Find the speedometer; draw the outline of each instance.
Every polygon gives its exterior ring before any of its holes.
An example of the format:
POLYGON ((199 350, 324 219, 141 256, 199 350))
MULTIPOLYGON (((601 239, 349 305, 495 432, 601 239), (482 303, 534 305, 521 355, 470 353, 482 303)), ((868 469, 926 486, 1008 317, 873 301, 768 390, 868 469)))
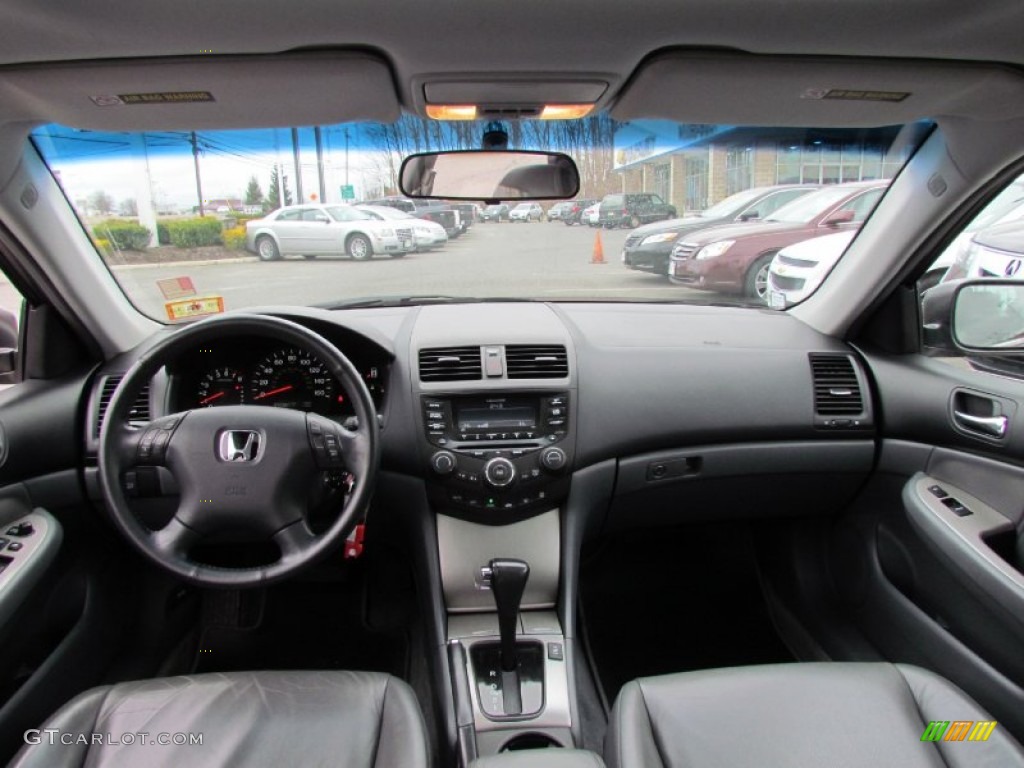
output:
POLYGON ((318 357, 302 349, 291 347, 276 351, 264 359, 255 367, 250 378, 248 394, 248 402, 254 405, 264 405, 325 413, 333 413, 339 409, 339 405, 344 399, 340 393, 338 385, 325 363, 318 357))

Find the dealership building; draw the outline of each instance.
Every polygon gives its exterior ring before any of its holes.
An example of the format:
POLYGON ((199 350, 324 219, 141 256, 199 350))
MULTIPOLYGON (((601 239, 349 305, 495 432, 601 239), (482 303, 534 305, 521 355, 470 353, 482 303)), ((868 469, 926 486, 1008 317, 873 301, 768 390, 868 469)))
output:
POLYGON ((683 125, 661 121, 634 121, 621 127, 614 136, 614 168, 621 176, 622 192, 653 192, 674 205, 680 213, 703 210, 730 195, 751 187, 790 183, 830 183, 891 178, 906 161, 908 143, 900 140, 900 127, 845 130, 780 128, 770 131, 731 126, 683 125))

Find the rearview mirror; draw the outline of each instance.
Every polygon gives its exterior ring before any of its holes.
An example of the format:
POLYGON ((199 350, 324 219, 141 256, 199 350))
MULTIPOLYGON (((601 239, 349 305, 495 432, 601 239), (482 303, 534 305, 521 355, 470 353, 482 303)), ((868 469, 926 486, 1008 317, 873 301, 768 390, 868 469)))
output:
POLYGON ((548 152, 472 150, 424 153, 409 156, 403 162, 400 173, 400 190, 410 198, 441 198, 453 200, 534 200, 571 198, 578 193, 580 180, 578 170, 573 160, 565 154, 548 152))

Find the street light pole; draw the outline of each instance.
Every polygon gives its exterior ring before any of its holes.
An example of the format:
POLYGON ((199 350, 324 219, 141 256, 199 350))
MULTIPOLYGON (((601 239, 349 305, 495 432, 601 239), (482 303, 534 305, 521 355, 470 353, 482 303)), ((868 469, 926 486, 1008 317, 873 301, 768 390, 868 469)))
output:
POLYGON ((199 162, 199 152, 196 132, 192 131, 190 135, 190 140, 194 160, 194 164, 197 196, 198 200, 198 213, 201 218, 205 215, 203 195, 201 181, 199 162))

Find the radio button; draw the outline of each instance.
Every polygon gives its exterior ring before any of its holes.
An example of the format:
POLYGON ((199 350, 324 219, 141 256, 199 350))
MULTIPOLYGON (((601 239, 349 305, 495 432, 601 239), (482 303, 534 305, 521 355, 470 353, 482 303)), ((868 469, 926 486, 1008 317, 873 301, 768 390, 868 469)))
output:
POLYGON ((431 458, 430 462, 432 470, 442 476, 451 474, 456 468, 456 456, 449 451, 437 451, 431 458))
POLYGON ((561 426, 565 424, 565 418, 558 418, 556 419, 550 419, 546 422, 548 426, 561 426))
POLYGON ((514 482, 516 475, 515 467, 509 459, 502 457, 497 457, 489 460, 486 464, 483 472, 485 481, 492 486, 498 488, 503 488, 509 486, 514 482))
POLYGON ((444 415, 442 411, 432 410, 427 411, 427 418, 430 420, 444 420, 444 415))

